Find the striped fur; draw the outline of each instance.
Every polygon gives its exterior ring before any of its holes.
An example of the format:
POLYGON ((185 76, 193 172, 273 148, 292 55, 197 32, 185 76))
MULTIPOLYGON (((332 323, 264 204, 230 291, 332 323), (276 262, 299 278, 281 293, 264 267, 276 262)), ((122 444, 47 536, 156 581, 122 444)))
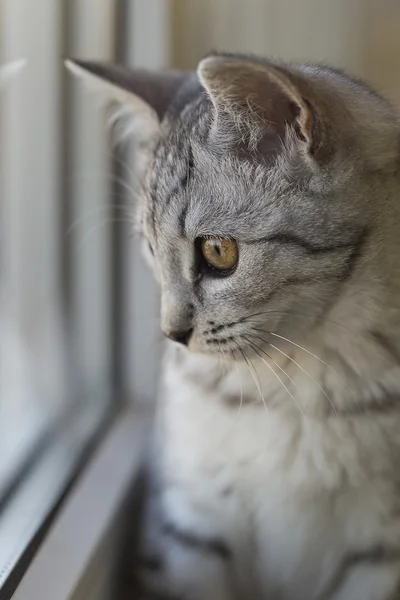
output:
MULTIPOLYGON (((145 561, 136 566, 151 593, 188 600, 393 600, 399 599, 400 564, 400 123, 396 110, 362 83, 327 67, 285 65, 251 57, 218 54, 199 64, 198 73, 180 81, 158 118, 139 199, 138 214, 147 258, 161 288, 161 326, 166 333, 193 330, 187 348, 168 343, 151 466, 154 491, 149 494, 142 549, 145 561), (200 274, 197 239, 203 236, 230 238, 238 242, 240 263, 228 278, 200 274)), ((132 94, 141 95, 132 73, 132 94)), ((153 103, 148 87, 145 101, 153 103)))

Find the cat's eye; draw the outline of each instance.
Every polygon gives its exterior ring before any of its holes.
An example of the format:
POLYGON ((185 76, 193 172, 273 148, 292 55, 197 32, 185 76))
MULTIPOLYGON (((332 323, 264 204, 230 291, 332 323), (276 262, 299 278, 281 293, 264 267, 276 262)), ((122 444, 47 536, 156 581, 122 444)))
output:
POLYGON ((229 239, 207 238, 201 238, 200 248, 202 257, 208 267, 223 274, 227 274, 234 269, 238 261, 238 247, 236 241, 229 239))

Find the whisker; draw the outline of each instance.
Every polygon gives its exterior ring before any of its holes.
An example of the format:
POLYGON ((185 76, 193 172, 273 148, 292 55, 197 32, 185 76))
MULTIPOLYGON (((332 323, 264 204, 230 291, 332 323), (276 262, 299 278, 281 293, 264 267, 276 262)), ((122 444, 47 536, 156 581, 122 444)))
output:
POLYGON ((343 382, 350 391, 356 396, 355 392, 348 383, 339 372, 330 365, 325 361, 315 354, 306 348, 295 342, 283 336, 276 333, 253 327, 253 330, 268 334, 274 337, 276 337, 285 341, 302 350, 313 357, 317 360, 327 368, 338 376, 343 382))
POLYGON ((67 237, 71 235, 74 230, 86 220, 92 217, 103 216, 105 211, 110 211, 110 213, 115 210, 121 211, 124 213, 126 210, 127 223, 131 222, 133 225, 135 221, 128 218, 130 217, 129 212, 126 207, 119 206, 115 205, 107 205, 109 206, 99 207, 86 211, 86 213, 80 217, 75 220, 66 231, 65 234, 67 237))
POLYGON ((77 246, 79 253, 84 248, 90 236, 92 235, 102 228, 102 227, 116 223, 122 223, 129 224, 125 219, 118 219, 108 218, 110 219, 105 219, 101 222, 97 224, 86 232, 82 240, 77 246))
MULTIPOLYGON (((313 316, 313 312, 301 311, 295 311, 291 309, 285 310, 276 310, 262 311, 253 314, 246 317, 242 318, 242 322, 246 322, 258 316, 271 315, 277 314, 282 315, 292 314, 302 316, 313 316)), ((342 328, 356 335, 360 335, 358 331, 343 323, 324 317, 324 321, 326 321, 332 324, 342 328)))
POLYGON ((264 339, 259 336, 253 336, 266 343, 272 348, 277 351, 284 356, 293 363, 312 381, 325 396, 328 400, 337 417, 338 413, 333 401, 327 393, 315 379, 311 375, 305 368, 300 365, 297 361, 280 349, 271 343, 264 339))
POLYGON ((280 365, 279 365, 266 353, 256 344, 244 336, 241 337, 244 337, 256 353, 273 374, 274 374, 280 383, 292 399, 299 410, 305 417, 304 412, 298 402, 285 384, 279 376, 274 370, 271 366, 263 357, 257 349, 258 348, 263 351, 270 360, 274 363, 276 367, 280 369, 291 382, 296 389, 297 387, 293 380, 280 365))
POLYGON ((237 340, 233 340, 234 342, 238 347, 238 348, 242 355, 247 365, 252 376, 256 386, 264 405, 266 412, 268 412, 266 403, 262 392, 261 383, 257 372, 255 369, 253 364, 251 360, 241 347, 236 341, 237 340), (254 374, 252 370, 252 369, 254 369, 254 374))
POLYGON ((228 369, 228 364, 226 358, 226 353, 221 347, 221 343, 217 339, 218 343, 219 351, 217 357, 218 355, 218 364, 220 368, 221 366, 221 373, 223 376, 226 372, 227 367, 228 369))
MULTIPOLYGON (((297 385, 288 373, 260 346, 251 340, 250 340, 245 336, 240 336, 243 337, 250 344, 254 347, 258 348, 258 350, 268 358, 277 368, 281 370, 290 381, 295 388, 298 389, 297 385)), ((252 337, 256 337, 260 340, 259 336, 250 336, 252 337)))
POLYGON ((75 183, 93 181, 98 182, 102 180, 111 183, 116 183, 120 185, 131 195, 135 196, 136 194, 135 190, 122 178, 112 174, 99 171, 84 171, 86 172, 76 173, 76 174, 66 178, 64 182, 68 185, 71 185, 75 183))
POLYGON ((106 152, 108 158, 111 158, 111 160, 115 160, 121 166, 125 173, 125 171, 126 171, 130 178, 135 179, 139 178, 137 173, 135 174, 133 170, 129 165, 127 161, 122 158, 121 153, 117 151, 117 152, 112 153, 106 152))
POLYGON ((240 393, 241 391, 240 400, 240 404, 238 410, 236 414, 236 418, 238 418, 243 405, 243 384, 241 375, 238 363, 234 354, 233 349, 232 351, 232 355, 238 374, 240 385, 240 393))

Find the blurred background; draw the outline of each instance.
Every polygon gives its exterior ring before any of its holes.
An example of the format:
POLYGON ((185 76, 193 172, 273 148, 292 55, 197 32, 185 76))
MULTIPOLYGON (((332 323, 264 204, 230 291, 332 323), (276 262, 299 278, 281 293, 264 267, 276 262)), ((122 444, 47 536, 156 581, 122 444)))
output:
POLYGON ((104 108, 98 107, 98 101, 64 71, 63 56, 120 62, 134 67, 194 69, 199 59, 212 49, 255 53, 295 61, 319 61, 340 67, 364 78, 400 107, 400 0, 0 0, 0 65, 22 58, 27 62, 13 77, 1 77, 0 129, 0 591, 9 574, 81 459, 82 451, 125 402, 152 402, 156 395, 162 339, 159 332, 157 291, 140 258, 132 227, 134 200, 132 192, 135 166, 134 146, 112 151, 112 133, 107 131, 104 108), (40 478, 37 474, 38 464, 47 465, 40 478))
POLYGON ((400 103, 400 39, 398 34, 400 22, 400 3, 396 0, 280 0, 174 0, 172 4, 171 60, 174 65, 183 68, 193 68, 200 57, 212 49, 222 49, 277 57, 289 61, 324 62, 347 70, 365 79, 395 102, 400 103))

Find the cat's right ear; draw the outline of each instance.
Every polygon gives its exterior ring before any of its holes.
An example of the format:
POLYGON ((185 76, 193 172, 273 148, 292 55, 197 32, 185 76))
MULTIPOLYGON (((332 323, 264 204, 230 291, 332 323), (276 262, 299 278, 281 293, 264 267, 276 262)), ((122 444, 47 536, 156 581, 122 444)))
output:
POLYGON ((112 120, 117 120, 119 116, 132 116, 135 123, 135 132, 142 124, 148 136, 156 133, 168 107, 180 86, 185 79, 185 75, 174 72, 155 72, 142 69, 133 70, 117 65, 99 62, 72 60, 65 60, 66 66, 72 73, 85 81, 90 89, 95 92, 108 104, 118 105, 112 120))

